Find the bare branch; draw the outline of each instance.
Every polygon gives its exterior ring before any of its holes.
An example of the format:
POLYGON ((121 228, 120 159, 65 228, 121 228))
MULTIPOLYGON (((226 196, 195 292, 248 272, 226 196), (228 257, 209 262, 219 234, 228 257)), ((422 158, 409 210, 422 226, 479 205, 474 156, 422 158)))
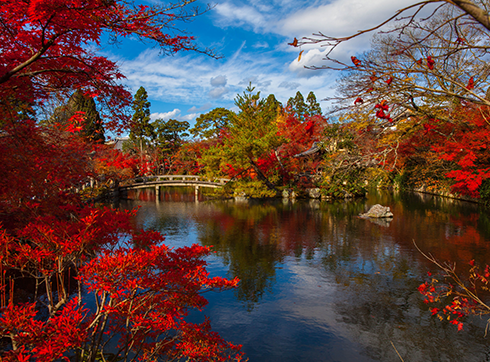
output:
POLYGON ((485 10, 481 8, 472 1, 468 0, 445 0, 449 3, 455 5, 465 12, 465 13, 469 15, 488 30, 490 31, 490 18, 488 14, 485 10))

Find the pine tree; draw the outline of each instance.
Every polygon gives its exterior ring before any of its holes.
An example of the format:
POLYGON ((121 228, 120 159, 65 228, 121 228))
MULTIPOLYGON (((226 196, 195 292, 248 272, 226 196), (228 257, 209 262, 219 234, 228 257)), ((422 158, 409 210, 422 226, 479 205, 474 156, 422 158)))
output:
POLYGON ((316 97, 313 91, 309 91, 311 92, 309 93, 306 101, 307 105, 307 112, 309 116, 322 115, 322 110, 320 105, 317 101, 316 97))
POLYGON ((66 125, 70 118, 79 112, 83 112, 82 117, 84 121, 82 125, 82 129, 80 133, 83 137, 90 141, 98 143, 104 143, 105 139, 103 123, 93 98, 83 94, 82 90, 76 90, 65 105, 56 108, 48 123, 51 124, 66 125))
POLYGON ((304 98, 300 91, 298 91, 295 96, 294 98, 290 97, 287 103, 287 107, 289 108, 289 111, 296 115, 301 121, 304 121, 307 110, 307 106, 304 100, 304 98))
POLYGON ((201 137, 205 139, 214 138, 219 136, 220 132, 224 129, 229 125, 230 121, 234 114, 234 112, 224 108, 215 108, 209 112, 201 115, 196 118, 195 126, 188 131, 195 137, 201 137))
POLYGON ((134 113, 131 122, 129 138, 139 147, 141 156, 143 153, 143 147, 153 136, 154 130, 152 125, 150 122, 150 108, 151 104, 148 100, 148 95, 144 87, 140 87, 135 95, 132 107, 134 113))
POLYGON ((270 112, 273 119, 275 119, 278 115, 282 108, 282 103, 277 100, 273 94, 270 94, 266 99, 265 104, 265 108, 266 112, 270 112))
POLYGON ((284 141, 278 134, 276 118, 277 116, 277 109, 273 112, 271 112, 270 102, 273 98, 268 97, 269 105, 266 99, 260 98, 260 92, 254 93, 254 88, 250 85, 242 95, 238 95, 235 99, 235 104, 240 110, 239 114, 233 117, 229 129, 229 135, 224 141, 224 150, 226 162, 234 165, 238 168, 245 169, 252 167, 257 174, 258 179, 262 181, 270 189, 274 189, 274 186, 258 166, 258 160, 263 157, 266 157, 284 141))

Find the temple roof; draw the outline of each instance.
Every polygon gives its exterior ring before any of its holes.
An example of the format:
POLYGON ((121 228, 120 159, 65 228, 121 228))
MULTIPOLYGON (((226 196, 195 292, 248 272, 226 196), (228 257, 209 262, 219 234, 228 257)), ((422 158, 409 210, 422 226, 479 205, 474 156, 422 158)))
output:
POLYGON ((309 156, 314 154, 320 151, 321 149, 321 143, 319 142, 313 142, 311 148, 301 153, 294 155, 295 158, 309 156))

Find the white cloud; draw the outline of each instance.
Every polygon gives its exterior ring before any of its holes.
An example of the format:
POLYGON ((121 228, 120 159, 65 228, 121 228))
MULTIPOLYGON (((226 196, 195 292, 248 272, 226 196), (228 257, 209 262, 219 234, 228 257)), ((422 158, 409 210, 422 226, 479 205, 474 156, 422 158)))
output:
POLYGON ((158 113, 152 113, 149 117, 153 120, 159 119, 166 120, 178 118, 180 116, 181 112, 179 109, 175 109, 173 110, 168 112, 158 113))
POLYGON ((266 18, 266 13, 260 11, 260 10, 248 5, 237 6, 229 2, 217 4, 215 10, 219 16, 218 20, 218 24, 224 27, 233 26, 251 26, 255 32, 258 32, 268 28, 270 23, 266 18))
POLYGON ((248 76, 250 77, 243 78, 238 84, 240 85, 247 86, 250 84, 255 85, 253 84, 257 85, 259 82, 258 76, 248 76))
POLYGON ((225 94, 229 92, 229 89, 225 87, 216 87, 211 90, 210 90, 208 94, 211 98, 216 99, 221 97, 225 94))
POLYGON ((210 83, 213 87, 222 87, 226 85, 227 81, 227 77, 224 75, 220 75, 213 78, 211 78, 210 83))
POLYGON ((305 68, 307 66, 321 66, 325 63, 323 60, 325 56, 326 50, 314 49, 303 52, 300 62, 297 57, 291 62, 289 64, 289 70, 295 73, 301 77, 309 77, 318 76, 319 71, 305 68))
POLYGON ((258 42, 254 44, 253 45, 252 47, 256 49, 264 49, 269 48, 269 44, 268 43, 264 41, 265 42, 258 42))
POLYGON ((199 113, 206 110, 210 109, 212 106, 212 104, 211 103, 207 103, 199 107, 194 106, 190 108, 187 112, 189 113, 193 113, 195 112, 199 113))
POLYGON ((174 110, 167 112, 162 112, 152 113, 150 116, 151 120, 161 119, 165 121, 167 121, 171 119, 175 119, 181 121, 191 121, 195 120, 196 117, 200 115, 200 113, 191 113, 184 115, 181 114, 181 110, 179 109, 174 109, 174 110))
POLYGON ((296 90, 300 85, 299 83, 293 82, 284 81, 278 85, 280 86, 278 87, 292 90, 296 90))
MULTIPOLYGON (((306 95, 310 91, 314 91, 318 99, 326 98, 325 92, 332 83, 331 75, 327 72, 306 70, 315 76, 304 76, 300 68, 290 70, 290 61, 284 62, 284 53, 279 58, 275 52, 248 53, 243 52, 238 56, 233 56, 219 61, 193 54, 179 55, 164 58, 158 57, 158 50, 147 50, 135 59, 122 62, 121 69, 126 76, 128 85, 134 90, 143 85, 149 94, 150 101, 155 100, 167 103, 189 104, 188 113, 198 113, 208 109, 212 106, 229 108, 233 107, 233 100, 237 94, 241 94, 251 81, 256 91, 261 91, 261 96, 265 97, 269 94, 274 94, 278 100, 284 103, 298 90, 306 95), (223 84, 226 76, 226 87, 213 87, 210 83, 210 79, 214 79, 215 85, 220 78, 223 84), (205 106, 197 106, 205 102, 205 106)), ((159 118, 183 118, 178 106, 171 112, 152 115, 152 119, 159 118)))
MULTIPOLYGON (((315 33, 321 32, 331 36, 344 36, 353 34, 360 30, 366 29, 376 25, 392 16, 397 10, 413 4, 414 0, 400 0, 396 1, 390 0, 334 0, 327 3, 323 1, 274 0, 266 1, 250 1, 245 4, 240 4, 236 0, 221 3, 216 6, 215 16, 217 25, 224 27, 241 27, 250 28, 257 33, 271 33, 284 36, 291 40, 295 37, 299 39, 304 36, 308 37, 315 33)), ((356 42, 359 47, 366 49, 369 45, 369 36, 364 41, 356 42)), ((265 48, 265 42, 260 41, 255 43, 252 47, 257 48, 265 48)), ((293 47, 287 47, 284 41, 283 48, 295 51, 293 47)))
MULTIPOLYGON (((297 59, 298 49, 287 45, 294 37, 299 38, 320 32, 333 36, 344 36, 354 34, 358 31, 374 26, 390 17, 399 9, 413 4, 413 0, 400 0, 396 1, 388 0, 334 0, 326 2, 321 0, 251 0, 246 2, 238 0, 225 0, 218 5, 213 13, 216 24, 223 27, 231 27, 248 29, 260 34, 267 33, 283 36, 284 40, 275 45, 275 51, 279 51, 284 54, 291 53, 291 57, 288 63, 288 69, 301 78, 309 78, 317 76, 317 72, 305 69, 304 66, 321 66, 326 64, 323 59, 326 53, 326 49, 316 45, 303 46, 304 53, 301 61, 294 63, 293 59, 297 59)), ((370 39, 373 34, 367 34, 339 46, 334 52, 333 57, 342 61, 348 62, 351 55, 370 49, 370 39)), ((249 49, 273 49, 265 40, 257 39, 249 49)), ((244 40, 242 46, 232 57, 240 57, 245 44, 244 40)))
POLYGON ((191 113, 193 114, 188 114, 184 116, 183 116, 178 120, 189 121, 195 120, 196 117, 200 115, 200 113, 191 113))

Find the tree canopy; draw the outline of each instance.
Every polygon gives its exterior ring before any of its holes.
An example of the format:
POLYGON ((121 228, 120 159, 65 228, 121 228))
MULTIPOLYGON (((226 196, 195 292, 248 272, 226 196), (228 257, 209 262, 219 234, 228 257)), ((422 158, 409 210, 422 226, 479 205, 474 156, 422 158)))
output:
POLYGON ((224 108, 219 107, 214 109, 207 113, 203 114, 196 118, 196 122, 194 127, 189 130, 191 134, 195 137, 199 137, 205 139, 216 137, 218 137, 220 133, 227 128, 234 114, 234 112, 224 108))
POLYGON ((314 92, 310 91, 307 97, 306 103, 301 91, 297 91, 296 96, 288 99, 287 106, 287 110, 293 113, 303 121, 304 121, 309 117, 322 114, 321 107, 316 98, 314 92))
MULTIPOLYGON (((133 176, 134 161, 108 145, 90 142, 80 135, 82 120, 93 120, 95 125, 118 132, 131 121, 126 112, 132 103, 131 94, 119 83, 122 76, 115 63, 94 53, 107 33, 113 42, 125 37, 139 38, 159 46, 164 54, 185 50, 208 51, 196 48, 193 37, 174 32, 176 22, 191 19, 197 12, 186 10, 193 1, 180 1, 167 5, 141 5, 135 2, 118 0, 32 0, 20 1, 7 0, 0 3, 0 190, 0 335, 3 341, 0 356, 1 361, 116 360, 178 360, 227 361, 241 358, 240 347, 227 342, 211 329, 209 321, 190 323, 186 317, 191 310, 202 310, 207 302, 201 292, 235 287, 238 281, 209 277, 203 257, 209 254, 210 248, 196 246, 173 249, 165 245, 163 234, 135 226, 135 211, 121 211, 83 201, 79 191, 92 182, 133 176), (64 101, 71 96, 68 105, 58 110, 52 120, 56 127, 45 127, 36 118, 36 111, 54 97, 64 101), (100 119, 94 109, 101 110, 100 119)), ((135 99, 140 103, 135 121, 141 121, 141 131, 135 130, 138 138, 145 135, 148 118, 145 95, 142 90, 135 99)), ((86 124, 85 133, 94 135, 90 125, 86 124)))
POLYGON ((93 142, 104 143, 105 139, 103 124, 102 120, 98 111, 97 112, 96 104, 92 97, 85 95, 78 89, 69 99, 66 104, 56 108, 53 113, 48 122, 49 124, 58 126, 61 125, 67 125, 72 117, 78 114, 82 119, 81 130, 80 132, 83 137, 93 142))
POLYGON ((144 87, 140 87, 136 93, 133 101, 132 108, 134 112, 130 124, 130 131, 129 138, 140 148, 140 152, 143 153, 143 146, 149 142, 154 135, 154 128, 150 121, 150 108, 151 104, 148 100, 148 95, 144 87))
POLYGON ((34 107, 41 107, 44 101, 59 93, 71 94, 74 89, 81 89, 86 94, 96 98, 97 102, 102 105, 104 122, 111 129, 115 129, 117 125, 127 124, 128 119, 124 110, 130 103, 130 94, 118 82, 123 76, 119 71, 116 64, 104 57, 95 55, 91 49, 100 44, 103 34, 108 34, 113 42, 125 37, 133 37, 150 41, 159 47, 164 54, 172 53, 180 50, 196 50, 206 52, 212 55, 211 51, 197 47, 192 36, 175 33, 174 23, 191 19, 196 15, 196 11, 188 11, 188 5, 194 1, 177 2, 169 5, 140 5, 132 1, 87 0, 82 3, 76 0, 34 1, 19 2, 12 0, 5 0, 0 6, 1 27, 0 36, 0 109, 2 116, 11 115, 19 103, 34 107))
POLYGON ((237 114, 233 113, 228 126, 222 133, 218 143, 209 149, 203 157, 206 166, 209 171, 227 169, 231 176, 235 176, 250 169, 254 170, 260 180, 264 182, 270 190, 274 187, 257 164, 258 160, 271 154, 281 143, 281 137, 278 136, 276 119, 278 111, 275 107, 277 103, 272 97, 265 99, 260 97, 260 92, 254 93, 254 88, 250 86, 243 93, 235 98, 235 104, 241 111, 237 114))

